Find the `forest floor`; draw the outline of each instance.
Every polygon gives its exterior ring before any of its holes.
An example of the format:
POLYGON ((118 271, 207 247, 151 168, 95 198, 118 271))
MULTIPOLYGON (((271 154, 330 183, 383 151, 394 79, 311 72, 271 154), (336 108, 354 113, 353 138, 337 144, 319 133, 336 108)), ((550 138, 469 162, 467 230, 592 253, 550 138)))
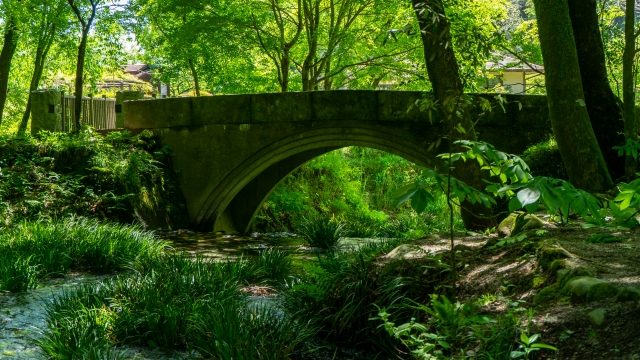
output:
MULTIPOLYGON (((542 336, 540 342, 556 346, 559 350, 555 352, 545 351, 539 355, 544 359, 640 359, 640 268, 640 231, 635 230, 600 227, 584 227, 577 223, 561 227, 551 226, 518 234, 512 237, 500 238, 496 235, 458 237, 455 241, 460 259, 465 265, 459 275, 458 292, 461 300, 488 294, 508 294, 504 296, 499 295, 484 310, 488 312, 504 312, 509 302, 519 301, 527 308, 533 309, 523 325, 529 328, 530 334, 538 333, 542 336), (600 285, 601 291, 582 293, 578 290, 569 290, 566 284, 585 275, 600 285), (564 281, 555 273, 563 268, 565 272, 573 271, 575 276, 564 281)), ((419 241, 422 250, 431 253, 449 251, 449 239, 433 237, 419 241)))

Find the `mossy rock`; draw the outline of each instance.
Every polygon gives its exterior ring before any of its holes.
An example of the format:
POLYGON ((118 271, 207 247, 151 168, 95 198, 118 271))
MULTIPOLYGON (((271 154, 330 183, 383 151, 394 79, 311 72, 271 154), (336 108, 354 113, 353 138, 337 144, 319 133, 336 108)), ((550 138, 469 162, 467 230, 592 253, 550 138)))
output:
POLYGON ((394 261, 401 260, 418 259, 426 257, 428 253, 417 245, 409 244, 401 244, 388 253, 382 257, 385 260, 389 260, 394 261))
POLYGON ((591 322, 596 326, 600 327, 604 325, 606 321, 606 309, 604 308, 596 308, 588 313, 588 316, 591 322))
POLYGON ((513 236, 527 230, 543 228, 545 226, 545 222, 534 214, 531 214, 519 212, 512 212, 497 226, 498 232, 501 236, 513 236))
POLYGON ((563 291, 568 294, 573 302, 588 302, 592 301, 617 298, 618 292, 618 288, 614 285, 604 280, 588 276, 581 276, 569 280, 563 288, 563 291))
POLYGON ((560 288, 557 283, 551 285, 544 288, 538 292, 534 298, 534 304, 537 305, 553 301, 561 297, 562 295, 560 288))
POLYGON ((561 268, 567 267, 566 264, 563 260, 569 257, 565 251, 560 248, 553 246, 544 246, 539 249, 537 254, 538 262, 539 266, 546 272, 555 273, 561 268))
POLYGON ((563 179, 568 179, 568 177, 555 139, 552 138, 527 148, 521 157, 529 166, 532 174, 539 176, 548 176, 563 179))

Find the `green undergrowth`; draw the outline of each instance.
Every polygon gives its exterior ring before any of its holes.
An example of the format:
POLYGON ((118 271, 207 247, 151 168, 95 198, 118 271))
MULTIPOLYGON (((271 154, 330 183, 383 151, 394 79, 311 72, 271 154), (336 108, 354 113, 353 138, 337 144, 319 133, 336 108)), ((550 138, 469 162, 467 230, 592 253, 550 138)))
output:
POLYGON ((74 218, 54 223, 40 222, 22 222, 0 233, 0 273, 0 290, 19 292, 34 288, 44 279, 63 276, 72 270, 90 272, 100 274, 108 274, 147 262, 162 255, 166 244, 158 240, 149 233, 136 227, 114 224, 102 224, 93 220, 74 218))
POLYGON ((429 258, 410 262, 398 261, 380 262, 380 256, 390 251, 401 242, 397 241, 384 241, 365 245, 356 250, 327 252, 319 256, 317 262, 308 266, 299 281, 285 291, 284 296, 285 308, 299 319, 310 319, 313 326, 319 329, 318 336, 322 341, 340 346, 354 347, 368 351, 394 353, 398 343, 385 333, 379 321, 374 321, 379 307, 401 309, 404 318, 408 319, 413 311, 405 307, 410 301, 421 301, 436 289, 440 290, 448 273, 448 267, 438 258, 429 258))
POLYGON ((125 132, 114 132, 102 137, 89 128, 77 134, 57 133, 42 133, 36 138, 28 136, 19 137, 0 136, 0 227, 7 227, 24 220, 54 220, 71 214, 127 223, 138 221, 146 226, 179 225, 182 218, 177 193, 168 179, 171 175, 163 163, 169 154, 156 143, 153 133, 145 132, 135 135, 125 132))
MULTIPOLYGON (((418 214, 407 205, 397 208, 393 194, 398 188, 421 172, 422 168, 400 157, 377 150, 357 147, 347 147, 318 157, 305 164, 282 181, 263 205, 257 215, 255 229, 262 232, 285 231, 304 233, 309 224, 309 219, 333 219, 343 224, 344 236, 357 237, 389 237, 418 238, 447 228, 448 218, 445 211, 447 199, 433 183, 432 189, 435 200, 424 213, 418 214)), ((456 217, 456 225, 460 226, 460 220, 456 217)))

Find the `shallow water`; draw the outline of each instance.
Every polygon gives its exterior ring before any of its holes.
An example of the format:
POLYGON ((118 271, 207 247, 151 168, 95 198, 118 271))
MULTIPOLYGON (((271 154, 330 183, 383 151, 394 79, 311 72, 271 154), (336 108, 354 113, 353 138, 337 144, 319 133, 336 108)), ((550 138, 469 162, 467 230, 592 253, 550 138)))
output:
POLYGON ((310 252, 310 248, 304 245, 300 237, 294 234, 288 233, 280 233, 262 234, 256 233, 249 235, 219 235, 212 233, 204 233, 179 230, 180 231, 162 232, 157 234, 159 238, 169 241, 173 249, 177 252, 183 252, 191 255, 196 256, 218 259, 232 259, 242 257, 251 257, 257 255, 261 251, 273 248, 285 250, 293 254, 302 254, 310 252))
POLYGON ((55 279, 36 289, 20 294, 0 293, 0 359, 45 359, 38 347, 33 344, 33 340, 39 338, 46 326, 46 316, 45 309, 48 302, 56 296, 61 294, 65 291, 81 285, 98 281, 105 278, 95 276, 75 274, 63 279, 55 279))

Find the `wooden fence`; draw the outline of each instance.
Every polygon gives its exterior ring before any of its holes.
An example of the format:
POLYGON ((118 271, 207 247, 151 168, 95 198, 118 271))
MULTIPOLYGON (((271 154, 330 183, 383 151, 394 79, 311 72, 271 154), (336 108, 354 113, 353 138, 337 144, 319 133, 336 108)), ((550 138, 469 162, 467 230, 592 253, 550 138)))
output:
MULTIPOLYGON (((116 100, 105 98, 92 98, 84 97, 82 101, 82 109, 81 124, 86 124, 96 129, 116 129, 116 100)), ((61 114, 62 118, 62 131, 69 132, 74 130, 75 126, 74 122, 75 106, 75 96, 63 95, 61 100, 62 110, 61 114)))

